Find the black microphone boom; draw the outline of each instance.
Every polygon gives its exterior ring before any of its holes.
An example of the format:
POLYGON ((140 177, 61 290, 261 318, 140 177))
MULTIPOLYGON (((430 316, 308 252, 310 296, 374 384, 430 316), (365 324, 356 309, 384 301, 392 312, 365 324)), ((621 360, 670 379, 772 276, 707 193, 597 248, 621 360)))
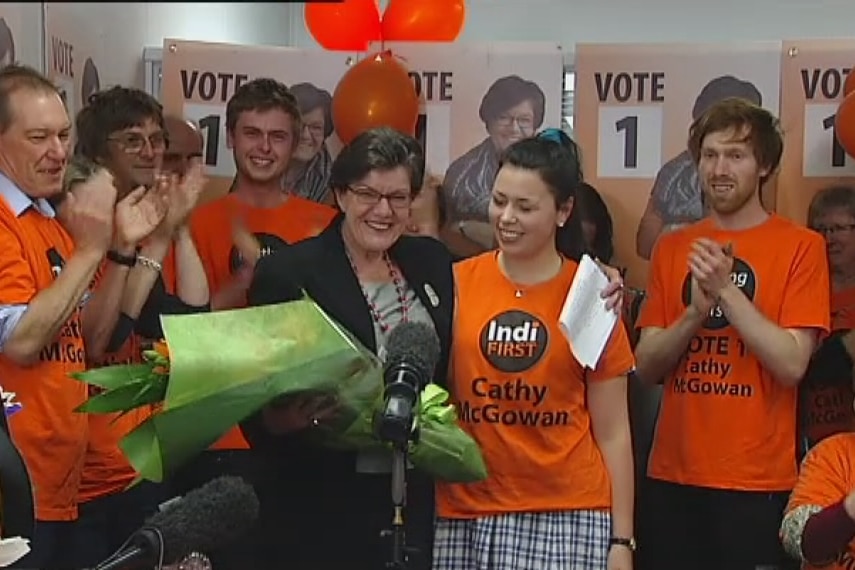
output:
POLYGON ((403 446, 410 440, 413 429, 413 423, 419 395, 424 386, 432 380, 440 354, 439 339, 431 326, 424 323, 405 322, 395 327, 390 334, 386 348, 387 356, 384 368, 384 403, 382 411, 375 416, 374 423, 375 433, 380 440, 403 446))
POLYGON ((258 500, 251 486, 238 477, 220 477, 188 493, 184 497, 169 504, 150 518, 142 529, 133 535, 122 549, 98 566, 95 570, 125 570, 148 569, 178 562, 193 552, 208 553, 240 538, 240 531, 247 529, 257 521, 259 510, 258 500))

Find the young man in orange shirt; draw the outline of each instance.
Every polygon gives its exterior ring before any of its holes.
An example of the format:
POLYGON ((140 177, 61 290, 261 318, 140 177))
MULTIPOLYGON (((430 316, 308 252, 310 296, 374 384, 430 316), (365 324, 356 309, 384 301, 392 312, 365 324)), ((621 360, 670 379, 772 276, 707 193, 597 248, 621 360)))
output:
MULTIPOLYGON (((13 65, 0 70, 0 377, 5 391, 14 392, 23 409, 8 419, 13 441, 23 454, 33 483, 37 523, 29 554, 15 565, 22 568, 65 568, 71 564, 65 559, 73 521, 78 517, 78 488, 88 433, 87 416, 72 411, 88 397, 86 385, 68 376, 84 370, 88 348, 102 343, 103 331, 113 325, 103 319, 114 310, 118 300, 100 287, 90 295, 90 285, 108 249, 121 254, 154 228, 145 222, 142 209, 155 204, 145 199, 116 203, 116 190, 109 175, 99 176, 83 184, 67 202, 66 225, 61 225, 49 200, 60 194, 69 150, 71 123, 58 90, 47 78, 31 68, 13 65)), ((116 279, 128 268, 109 266, 107 270, 116 279)))
POLYGON ((818 340, 829 329, 829 277, 823 237, 763 209, 759 188, 778 167, 784 145, 778 121, 771 113, 742 99, 728 99, 712 106, 690 128, 689 147, 698 167, 710 215, 706 219, 658 238, 651 261, 646 298, 638 323, 642 333, 636 351, 638 378, 651 384, 665 380, 662 401, 648 469, 647 514, 641 528, 650 534, 639 538, 655 570, 786 568, 788 563, 777 533, 788 495, 796 480, 796 392, 818 340))
MULTIPOLYGON (((78 186, 104 170, 112 174, 120 198, 148 189, 147 194, 162 199, 167 207, 163 220, 146 238, 139 250, 107 262, 129 267, 123 278, 110 283, 122 300, 116 310, 116 323, 103 355, 90 354, 89 366, 97 367, 126 362, 139 362, 145 339, 161 339, 160 315, 207 310, 208 291, 203 268, 189 232, 184 223, 198 200, 203 184, 200 164, 179 182, 177 177, 159 176, 165 151, 169 145, 161 105, 150 95, 138 89, 117 86, 95 95, 76 117, 76 154, 66 176, 66 193, 75 194, 78 186), (163 275, 163 261, 173 247, 180 271, 177 285, 171 275, 163 275), (179 295, 168 294, 175 289, 179 295)), ((90 415, 88 445, 79 489, 80 515, 75 527, 73 548, 68 554, 77 567, 93 567, 113 553, 171 496, 167 485, 144 482, 128 489, 137 475, 119 447, 121 438, 148 418, 149 409, 139 409, 128 414, 90 415)), ((65 206, 59 204, 59 217, 65 221, 65 206)))
MULTIPOLYGON (((190 226, 194 241, 204 264, 210 290, 212 311, 244 307, 255 259, 286 245, 315 235, 325 228, 337 213, 334 209, 282 191, 281 184, 302 129, 301 116, 295 99, 284 84, 272 79, 259 78, 240 86, 227 104, 226 125, 228 144, 233 151, 237 172, 232 192, 201 206, 191 216, 190 226)), ((230 474, 252 478, 254 470, 248 444, 236 426, 208 451, 184 469, 177 483, 180 491, 194 488, 219 475, 230 474)), ((216 567, 229 567, 232 562, 216 559, 216 567)), ((237 554, 234 563, 239 566, 241 556, 237 554)))

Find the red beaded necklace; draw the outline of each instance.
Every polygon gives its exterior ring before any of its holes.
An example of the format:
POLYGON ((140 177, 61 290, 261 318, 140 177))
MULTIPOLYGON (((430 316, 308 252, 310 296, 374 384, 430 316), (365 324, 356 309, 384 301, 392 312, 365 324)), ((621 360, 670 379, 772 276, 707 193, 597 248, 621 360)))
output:
MULTIPOLYGON (((396 292, 398 304, 401 309, 401 323, 408 322, 408 311, 406 295, 406 290, 401 277, 387 253, 383 253, 383 259, 386 264, 396 292)), ((375 322, 380 330, 381 334, 385 335, 391 327, 381 316, 376 305, 370 298, 358 277, 358 272, 355 264, 348 251, 347 253, 348 259, 359 284, 363 295, 369 307, 373 321, 375 322)))

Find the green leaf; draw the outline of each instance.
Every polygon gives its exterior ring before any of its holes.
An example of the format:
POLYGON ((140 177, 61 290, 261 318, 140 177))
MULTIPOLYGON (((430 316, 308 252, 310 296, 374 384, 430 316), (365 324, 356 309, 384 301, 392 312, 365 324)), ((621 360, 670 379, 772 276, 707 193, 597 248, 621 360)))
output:
POLYGON ((148 363, 142 364, 130 364, 109 366, 101 368, 93 368, 81 373, 76 373, 71 375, 73 378, 98 387, 108 390, 122 387, 148 377, 152 373, 153 365, 148 363))
POLYGON ((151 382, 149 378, 142 378, 114 389, 108 390, 97 395, 89 399, 75 409, 76 412, 85 413, 103 414, 128 411, 134 409, 151 402, 141 401, 139 397, 145 387, 151 382))

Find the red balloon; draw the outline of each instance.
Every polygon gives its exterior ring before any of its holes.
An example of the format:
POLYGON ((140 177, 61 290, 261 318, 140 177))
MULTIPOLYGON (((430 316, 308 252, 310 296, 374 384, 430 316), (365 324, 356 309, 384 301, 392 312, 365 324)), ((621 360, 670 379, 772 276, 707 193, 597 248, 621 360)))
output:
POLYGON ((333 122, 338 136, 343 143, 347 144, 363 131, 377 127, 386 126, 410 135, 414 135, 419 109, 419 100, 412 81, 407 70, 389 51, 367 57, 350 68, 338 83, 333 96, 332 109, 333 122))
POLYGON ((382 36, 384 41, 422 41, 451 42, 457 39, 463 27, 465 19, 465 0, 390 0, 382 18, 382 36))
POLYGON ((835 131, 837 139, 841 146, 849 156, 855 158, 855 91, 846 96, 840 105, 837 111, 835 121, 835 131))
POLYGON ((306 3, 304 11, 306 24, 314 39, 323 47, 329 50, 346 51, 365 51, 371 42, 381 40, 381 22, 376 0, 344 0, 336 3, 306 3))
POLYGON ((853 71, 848 74, 844 84, 844 97, 855 91, 855 68, 853 71))

